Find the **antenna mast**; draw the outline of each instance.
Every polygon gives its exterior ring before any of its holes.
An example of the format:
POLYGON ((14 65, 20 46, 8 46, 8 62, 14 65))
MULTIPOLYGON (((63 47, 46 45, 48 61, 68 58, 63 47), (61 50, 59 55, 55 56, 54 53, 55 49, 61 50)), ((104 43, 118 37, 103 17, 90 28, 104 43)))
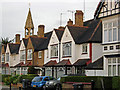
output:
POLYGON ((84 0, 83 4, 84 2, 83 6, 84 5, 83 7, 84 11, 84 21, 85 19, 85 4, 85 0, 84 0))

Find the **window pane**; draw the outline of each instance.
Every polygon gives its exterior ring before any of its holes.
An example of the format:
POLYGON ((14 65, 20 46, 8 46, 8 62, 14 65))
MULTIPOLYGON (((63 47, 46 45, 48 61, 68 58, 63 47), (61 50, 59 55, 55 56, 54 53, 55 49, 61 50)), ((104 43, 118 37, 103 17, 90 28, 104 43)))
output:
POLYGON ((120 63, 120 58, 118 58, 118 63, 120 63))
POLYGON ((108 40, 107 41, 108 37, 107 30, 104 30, 104 42, 107 42, 108 40))
POLYGON ((108 65, 108 76, 111 76, 111 65, 108 65))
POLYGON ((64 43, 63 46, 63 56, 71 56, 71 42, 67 43, 64 43))
POLYGON ((109 57, 108 62, 109 63, 111 63, 111 59, 109 57))
POLYGON ((104 24, 104 29, 108 28, 107 27, 107 23, 104 24))
POLYGON ((115 28, 113 28, 113 41, 117 41, 117 29, 115 28))
POLYGON ((109 38, 108 39, 110 43, 112 40, 112 29, 109 29, 109 38))
POLYGON ((113 76, 117 75, 116 74, 116 65, 113 65, 113 76))
POLYGON ((58 45, 53 45, 55 46, 51 46, 51 57, 57 57, 58 55, 58 45))
POLYGON ((116 58, 113 58, 113 63, 116 63, 116 58))
POLYGON ((108 28, 112 28, 112 23, 108 23, 108 28))
POLYGON ((8 63, 9 59, 9 53, 6 53, 6 60, 8 63))

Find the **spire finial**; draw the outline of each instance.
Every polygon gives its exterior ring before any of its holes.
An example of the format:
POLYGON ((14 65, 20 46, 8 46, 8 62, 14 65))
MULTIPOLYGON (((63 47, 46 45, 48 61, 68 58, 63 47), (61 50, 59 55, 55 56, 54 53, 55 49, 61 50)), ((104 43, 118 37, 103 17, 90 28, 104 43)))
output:
POLYGON ((31 3, 29 1, 29 8, 30 10, 31 3))

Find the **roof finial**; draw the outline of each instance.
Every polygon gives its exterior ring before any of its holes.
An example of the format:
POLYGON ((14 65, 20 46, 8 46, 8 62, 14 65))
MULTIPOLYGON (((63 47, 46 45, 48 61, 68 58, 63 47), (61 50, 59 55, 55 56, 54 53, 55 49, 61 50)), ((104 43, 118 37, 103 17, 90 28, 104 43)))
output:
POLYGON ((29 1, 29 8, 30 10, 31 3, 29 1))

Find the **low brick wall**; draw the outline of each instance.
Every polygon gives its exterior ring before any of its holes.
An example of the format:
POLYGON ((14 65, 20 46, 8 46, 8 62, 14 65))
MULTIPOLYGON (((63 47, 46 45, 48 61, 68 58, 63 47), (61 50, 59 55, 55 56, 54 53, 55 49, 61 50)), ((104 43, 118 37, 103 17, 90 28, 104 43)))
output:
POLYGON ((77 83, 79 82, 66 82, 62 84, 62 86, 63 90, 74 90, 74 88, 73 84, 83 84, 83 90, 91 90, 91 88, 92 90, 91 83, 87 83, 81 82, 77 83))

